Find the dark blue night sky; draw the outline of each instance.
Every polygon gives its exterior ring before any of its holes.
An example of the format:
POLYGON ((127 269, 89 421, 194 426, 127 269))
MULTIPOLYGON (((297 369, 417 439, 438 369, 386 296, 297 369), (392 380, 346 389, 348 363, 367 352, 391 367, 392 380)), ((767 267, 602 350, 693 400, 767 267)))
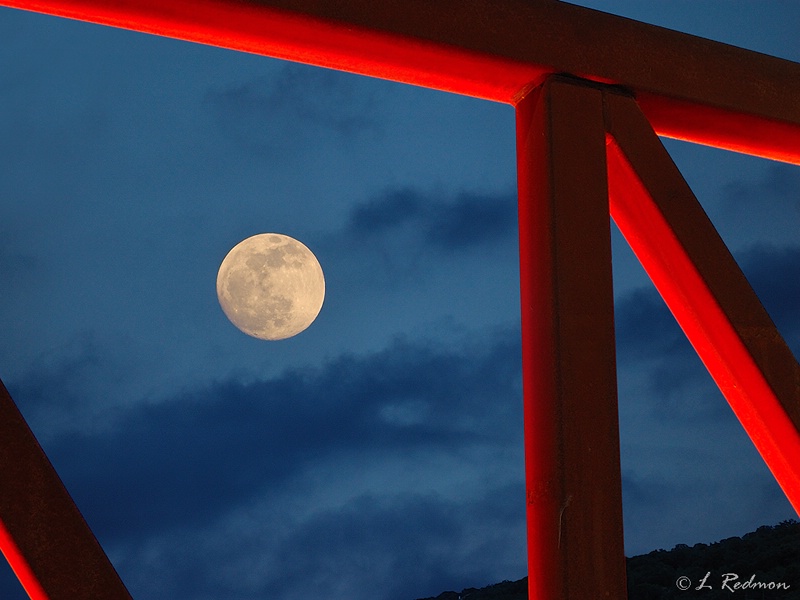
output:
MULTIPOLYGON (((514 121, 512 107, 202 46, 0 8, 0 374, 135 599, 406 600, 525 576, 525 547, 514 121), (248 236, 271 230, 301 239, 317 256, 326 274, 326 301, 316 322, 298 337, 279 342, 262 342, 243 335, 225 318, 215 295, 216 270, 229 249, 248 236)), ((626 553, 726 538, 796 516, 626 245, 615 232, 614 245, 626 553)), ((667 140, 667 146, 796 355, 800 350, 800 168, 667 140)), ((586 5, 800 62, 800 4, 792 1, 591 1, 586 5)), ((4 563, 0 572, 0 599, 24 597, 4 563)))

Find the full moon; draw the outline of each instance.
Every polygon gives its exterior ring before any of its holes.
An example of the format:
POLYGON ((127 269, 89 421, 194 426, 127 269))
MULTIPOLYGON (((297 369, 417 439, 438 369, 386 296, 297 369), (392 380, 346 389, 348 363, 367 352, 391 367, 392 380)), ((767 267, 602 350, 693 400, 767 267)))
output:
POLYGON ((224 259, 219 269, 216 285, 218 299, 222 309, 230 321, 243 332, 258 339, 269 340, 279 340, 291 337, 305 330, 315 319, 321 310, 325 293, 325 283, 321 266, 312 252, 300 242, 288 236, 274 233, 264 233, 247 238, 235 246, 224 259))

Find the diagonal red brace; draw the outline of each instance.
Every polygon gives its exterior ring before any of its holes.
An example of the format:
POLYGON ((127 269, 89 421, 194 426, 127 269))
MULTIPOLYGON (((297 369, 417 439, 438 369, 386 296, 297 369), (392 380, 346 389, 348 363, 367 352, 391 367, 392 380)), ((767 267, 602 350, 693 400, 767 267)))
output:
POLYGON ((720 237, 634 100, 621 94, 606 92, 606 123, 608 134, 608 171, 611 213, 615 221, 795 509, 800 514, 800 367, 720 237))
POLYGON ((130 595, 53 468, 4 386, 0 381, 0 548, 29 596, 34 600, 130 600, 130 595))

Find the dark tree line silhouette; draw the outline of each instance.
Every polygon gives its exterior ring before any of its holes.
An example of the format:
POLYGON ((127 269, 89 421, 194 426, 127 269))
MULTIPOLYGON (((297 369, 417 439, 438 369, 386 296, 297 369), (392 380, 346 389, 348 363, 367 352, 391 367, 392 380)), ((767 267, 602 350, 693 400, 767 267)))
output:
MULTIPOLYGON (((766 600, 800 600, 800 523, 794 520, 786 520, 774 526, 763 526, 741 537, 733 537, 709 544, 698 543, 693 546, 679 544, 670 550, 656 550, 646 554, 627 558, 628 600, 766 600)), ((419 600, 527 600, 527 577, 517 581, 507 581, 481 588, 467 588, 460 592, 448 591, 434 597, 419 600)))

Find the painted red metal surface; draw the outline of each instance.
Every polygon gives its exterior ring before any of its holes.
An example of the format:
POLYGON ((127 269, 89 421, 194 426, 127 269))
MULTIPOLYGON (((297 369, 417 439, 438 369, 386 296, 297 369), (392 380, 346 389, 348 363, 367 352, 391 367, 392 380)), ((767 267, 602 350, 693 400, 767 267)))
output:
POLYGON ((631 98, 618 94, 606 93, 609 136, 609 179, 612 216, 782 488, 800 515, 800 367, 710 221, 635 102, 631 98))
POLYGON ((525 449, 529 578, 529 598, 536 599, 626 598, 620 467, 612 273, 603 100, 603 91, 554 77, 518 104, 517 133, 525 449))
POLYGON ((4 386, 0 382, 0 548, 29 596, 34 600, 130 600, 129 594, 12 400, 4 386))
POLYGON ((645 114, 659 134, 800 164, 800 64, 561 2, 524 0, 339 0, 333 1, 279 0, 0 0, 0 4, 343 70, 513 104, 552 73, 566 73, 594 81, 621 85, 635 94, 645 114))

